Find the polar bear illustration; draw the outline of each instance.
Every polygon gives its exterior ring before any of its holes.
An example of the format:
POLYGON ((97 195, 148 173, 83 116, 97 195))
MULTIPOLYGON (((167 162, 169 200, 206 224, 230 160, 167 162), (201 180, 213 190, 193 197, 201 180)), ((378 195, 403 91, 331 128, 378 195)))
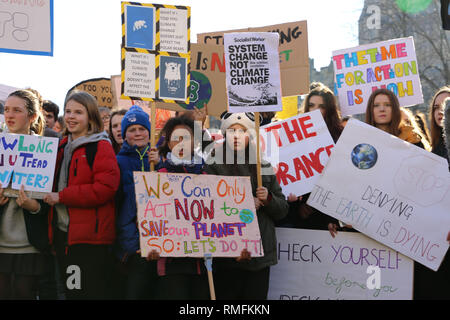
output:
POLYGON ((180 85, 181 75, 181 65, 180 63, 170 62, 165 62, 165 66, 166 68, 164 76, 164 79, 168 87, 169 92, 174 92, 178 90, 180 85))
POLYGON ((147 28, 146 21, 144 20, 138 20, 137 22, 136 20, 133 26, 133 31, 137 31, 143 28, 147 28))

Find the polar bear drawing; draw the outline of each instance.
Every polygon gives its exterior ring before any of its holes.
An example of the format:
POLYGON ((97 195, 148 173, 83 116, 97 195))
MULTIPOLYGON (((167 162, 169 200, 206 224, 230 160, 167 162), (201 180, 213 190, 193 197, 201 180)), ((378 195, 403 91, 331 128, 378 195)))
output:
POLYGON ((165 63, 166 71, 165 69, 164 79, 167 85, 169 92, 174 92, 178 90, 180 85, 181 75, 181 64, 179 63, 171 62, 167 62, 165 63))
POLYGON ((146 21, 144 20, 138 20, 137 22, 136 20, 133 26, 133 31, 137 31, 143 28, 147 28, 146 21))

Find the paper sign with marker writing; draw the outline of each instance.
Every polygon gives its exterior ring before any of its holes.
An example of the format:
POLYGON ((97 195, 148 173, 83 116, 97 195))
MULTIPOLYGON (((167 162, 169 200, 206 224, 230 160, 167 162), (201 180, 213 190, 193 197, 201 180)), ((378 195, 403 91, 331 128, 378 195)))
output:
POLYGON ((24 135, 0 133, 0 182, 5 189, 11 182, 11 188, 15 190, 19 190, 23 184, 26 191, 30 191, 43 193, 52 191, 53 181, 59 139, 32 135, 24 135))
POLYGON ((449 243, 446 240, 450 227, 450 177, 447 160, 355 119, 350 119, 332 153, 327 166, 311 192, 307 204, 352 226, 359 231, 422 264, 433 270, 438 269, 449 247, 449 243))
POLYGON ((280 70, 279 56, 278 51, 279 35, 277 33, 263 32, 258 33, 232 33, 224 35, 224 44, 226 71, 226 78, 228 102, 228 108, 229 112, 260 112, 281 111, 282 109, 280 70))
POLYGON ((375 241, 360 233, 352 232, 339 232, 333 239, 328 231, 282 228, 276 228, 278 264, 271 267, 268 298, 272 300, 375 300, 411 300, 413 291, 413 260, 375 241))
POLYGON ((141 254, 144 258, 153 250, 158 251, 161 256, 182 257, 202 257, 209 253, 214 257, 239 257, 243 249, 247 249, 253 257, 263 256, 263 250, 250 179, 249 177, 239 177, 204 175, 182 174, 155 172, 134 172, 141 254))
POLYGON ((54 29, 53 25, 54 9, 53 0, 17 1, 4 0, 0 2, 0 52, 52 56, 53 54, 53 39, 54 29))
POLYGON ((260 131, 262 143, 262 149, 267 160, 277 169, 276 176, 285 196, 289 196, 290 193, 300 196, 311 191, 324 168, 334 147, 334 143, 329 131, 320 111, 316 110, 311 112, 292 117, 283 121, 272 123, 262 127, 260 131))
POLYGON ((386 88, 394 92, 398 98, 401 106, 409 106, 423 103, 423 99, 419 73, 419 68, 416 56, 413 38, 409 37, 359 46, 347 49, 333 51, 333 61, 335 73, 335 90, 338 95, 342 115, 360 114, 365 112, 368 100, 373 90, 380 88, 386 88))

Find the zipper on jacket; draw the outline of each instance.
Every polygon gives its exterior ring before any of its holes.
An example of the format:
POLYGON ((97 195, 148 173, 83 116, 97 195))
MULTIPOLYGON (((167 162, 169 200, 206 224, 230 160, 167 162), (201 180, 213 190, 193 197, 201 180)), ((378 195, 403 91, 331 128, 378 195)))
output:
POLYGON ((77 176, 77 171, 78 159, 76 159, 75 164, 74 172, 74 176, 77 176))
POLYGON ((141 164, 141 171, 143 172, 145 171, 145 167, 144 164, 143 159, 145 156, 145 155, 149 148, 149 146, 148 146, 143 150, 142 155, 139 151, 139 149, 136 149, 136 151, 138 154, 140 158, 141 164))

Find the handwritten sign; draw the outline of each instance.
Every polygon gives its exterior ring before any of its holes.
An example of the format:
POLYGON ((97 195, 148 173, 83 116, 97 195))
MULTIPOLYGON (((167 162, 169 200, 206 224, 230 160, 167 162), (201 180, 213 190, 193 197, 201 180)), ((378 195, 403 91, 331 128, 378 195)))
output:
POLYGON ((398 98, 401 106, 408 106, 423 103, 423 99, 419 73, 419 68, 415 52, 413 37, 409 37, 364 45, 352 48, 335 51, 333 53, 333 61, 335 73, 335 80, 342 116, 347 115, 365 113, 368 100, 373 90, 380 88, 386 88, 394 92, 398 98))
POLYGON ((216 32, 201 33, 197 35, 197 41, 199 44, 218 45, 223 45, 224 34, 228 33, 243 32, 278 32, 280 41, 279 44, 279 55, 282 91, 282 96, 291 96, 309 93, 309 63, 308 42, 307 21, 298 21, 294 22, 265 26, 216 32))
POLYGON ((334 150, 326 167, 311 193, 307 204, 322 212, 338 219, 393 249, 434 270, 438 269, 450 245, 446 240, 450 224, 449 210, 450 206, 450 175, 447 161, 442 158, 357 120, 351 119, 346 126, 334 150))
POLYGON ((52 191, 53 181, 58 143, 59 139, 39 136, 0 133, 0 181, 3 187, 7 186, 11 183, 11 188, 18 191, 23 184, 26 191, 30 191, 44 193, 52 191))
POLYGON ((223 46, 197 44, 193 43, 191 46, 191 72, 189 92, 189 104, 182 103, 178 104, 173 104, 157 102, 157 107, 177 111, 193 110, 195 106, 200 109, 207 103, 208 114, 219 118, 222 113, 226 110, 226 97, 225 70, 224 51, 223 46))
POLYGON ((112 92, 111 84, 111 80, 108 78, 96 78, 92 79, 85 80, 77 84, 68 91, 77 90, 83 91, 88 93, 95 97, 98 103, 99 107, 105 107, 112 108, 114 104, 114 100, 112 92))
POLYGON ((134 172, 141 252, 143 257, 147 256, 150 251, 157 250, 161 256, 188 257, 203 257, 206 253, 217 257, 238 257, 243 249, 247 249, 253 257, 263 256, 263 251, 251 185, 249 177, 239 177, 181 174, 150 172, 134 172))
POLYGON ((327 231, 280 228, 276 228, 278 264, 271 267, 268 298, 272 300, 340 300, 344 299, 359 300, 411 300, 413 291, 413 261, 407 257, 359 233, 347 232, 341 232, 333 239, 327 231), (371 276, 376 276, 376 271, 367 272, 368 266, 375 266, 379 268, 379 288, 373 287, 371 276))
POLYGON ((53 0, 45 1, 42 0, 38 1, 0 1, 0 52, 52 56, 53 54, 53 17, 54 13, 53 6, 53 0))
POLYGON ((290 193, 300 196, 311 191, 329 159, 334 143, 319 109, 311 112, 292 117, 283 121, 272 123, 262 127, 260 131, 263 143, 262 149, 266 156, 266 159, 271 163, 274 168, 277 168, 276 175, 284 195, 289 196, 290 193))
POLYGON ((232 33, 224 35, 224 44, 226 68, 226 78, 228 102, 228 108, 229 112, 259 112, 282 111, 279 59, 278 51, 279 35, 276 33, 260 33, 232 33))

